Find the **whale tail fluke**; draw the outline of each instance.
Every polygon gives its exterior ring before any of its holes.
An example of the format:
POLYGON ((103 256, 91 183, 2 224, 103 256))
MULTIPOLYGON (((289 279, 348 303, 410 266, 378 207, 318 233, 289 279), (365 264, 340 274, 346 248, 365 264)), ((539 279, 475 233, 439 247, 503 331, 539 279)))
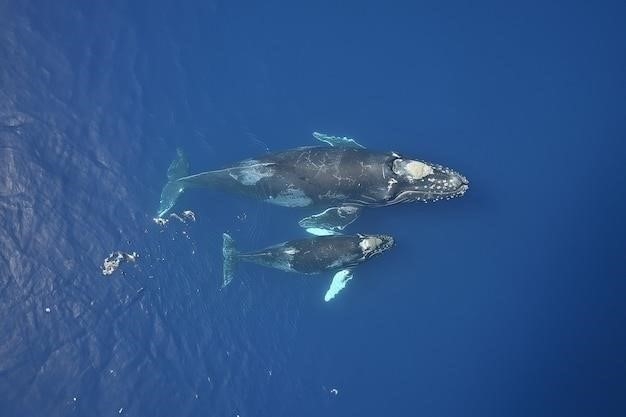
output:
POLYGON ((168 168, 167 175, 168 181, 162 189, 159 207, 157 215, 159 218, 165 216, 172 208, 175 204, 178 197, 184 190, 184 183, 178 180, 188 175, 189 169, 189 164, 185 155, 181 149, 177 149, 177 155, 168 168))
POLYGON ((234 277, 235 268, 236 266, 238 253, 235 247, 235 243, 231 236, 226 233, 223 233, 223 279, 222 288, 226 287, 230 283, 234 277))

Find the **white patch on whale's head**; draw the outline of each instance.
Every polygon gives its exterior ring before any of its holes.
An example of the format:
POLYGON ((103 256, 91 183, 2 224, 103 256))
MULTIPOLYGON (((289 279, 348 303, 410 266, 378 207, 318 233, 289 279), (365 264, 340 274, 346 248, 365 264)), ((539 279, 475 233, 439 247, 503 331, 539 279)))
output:
POLYGON ((359 235, 360 239, 359 246, 362 252, 364 258, 368 258, 383 252, 391 248, 394 244, 394 240, 392 236, 379 234, 380 235, 359 235))
POLYGON ((433 168, 429 165, 419 161, 398 158, 393 161, 393 171, 404 178, 408 181, 411 182, 419 180, 433 173, 433 168))
POLYGON ((313 200, 305 194, 303 190, 294 187, 290 187, 285 190, 281 191, 277 196, 271 197, 264 201, 277 205, 287 207, 305 207, 311 204, 313 200))

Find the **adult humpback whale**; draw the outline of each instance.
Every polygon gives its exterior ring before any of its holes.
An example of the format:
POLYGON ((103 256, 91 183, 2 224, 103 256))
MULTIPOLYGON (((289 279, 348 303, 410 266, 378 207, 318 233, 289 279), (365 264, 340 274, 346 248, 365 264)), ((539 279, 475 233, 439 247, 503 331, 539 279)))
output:
POLYGON ((193 187, 206 187, 235 192, 284 207, 306 207, 324 209, 319 213, 304 218, 298 223, 312 234, 325 235, 338 233, 359 216, 362 207, 378 207, 413 201, 428 202, 462 196, 470 185, 464 176, 444 166, 406 158, 394 152, 383 153, 367 150, 352 139, 344 137, 335 137, 315 132, 313 137, 330 145, 322 147, 304 147, 263 155, 254 159, 247 159, 227 168, 190 175, 188 162, 180 150, 168 170, 168 181, 161 194, 158 217, 163 217, 172 209, 178 197, 185 189, 193 187))
POLYGON ((233 279, 236 262, 249 262, 285 271, 306 274, 317 274, 325 272, 333 272, 334 276, 330 286, 325 295, 325 301, 329 301, 339 293, 353 276, 352 269, 358 265, 379 254, 391 248, 394 244, 393 237, 386 235, 360 235, 319 236, 285 242, 256 251, 248 253, 239 253, 235 248, 234 241, 228 234, 223 233, 223 254, 224 258, 223 275, 223 287, 227 286, 233 279))

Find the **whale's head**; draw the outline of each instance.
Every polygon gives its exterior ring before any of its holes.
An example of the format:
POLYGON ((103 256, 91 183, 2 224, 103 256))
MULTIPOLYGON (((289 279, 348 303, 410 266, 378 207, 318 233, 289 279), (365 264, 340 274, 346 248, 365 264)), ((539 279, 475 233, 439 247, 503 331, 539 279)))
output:
POLYGON ((394 246, 394 240, 392 236, 388 235, 381 234, 369 235, 358 234, 360 239, 359 246, 361 250, 363 255, 363 259, 369 258, 386 251, 394 246))
POLYGON ((439 165, 416 160, 406 159, 399 156, 391 161, 391 169, 395 175, 389 181, 389 189, 395 190, 388 203, 392 204, 415 201, 430 202, 462 196, 469 189, 469 182, 466 177, 449 168, 439 165))

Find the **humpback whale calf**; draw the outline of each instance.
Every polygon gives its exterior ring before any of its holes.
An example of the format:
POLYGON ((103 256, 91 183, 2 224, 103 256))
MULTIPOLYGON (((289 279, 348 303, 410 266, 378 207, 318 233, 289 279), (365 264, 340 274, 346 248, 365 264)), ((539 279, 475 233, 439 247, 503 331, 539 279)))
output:
POLYGON ((314 132, 313 137, 331 146, 304 147, 266 154, 256 158, 245 160, 223 169, 189 175, 189 165, 183 153, 179 150, 167 173, 168 181, 162 191, 157 217, 163 217, 172 209, 179 195, 186 189, 193 187, 205 187, 238 193, 273 204, 286 207, 317 208, 323 211, 301 219, 299 225, 314 235, 338 234, 358 217, 363 207, 378 207, 413 201, 429 202, 461 196, 465 193, 469 186, 467 179, 461 174, 441 165, 406 158, 395 152, 383 153, 367 150, 353 139, 314 132))
POLYGON ((371 235, 358 234, 354 235, 341 235, 319 236, 289 241, 248 253, 241 253, 236 250, 233 240, 230 235, 223 233, 223 288, 233 280, 235 267, 238 262, 249 262, 285 271, 306 274, 318 274, 326 272, 335 273, 331 284, 324 297, 325 301, 333 299, 353 276, 352 269, 358 265, 379 254, 389 249, 395 244, 391 236, 379 234, 371 235))

